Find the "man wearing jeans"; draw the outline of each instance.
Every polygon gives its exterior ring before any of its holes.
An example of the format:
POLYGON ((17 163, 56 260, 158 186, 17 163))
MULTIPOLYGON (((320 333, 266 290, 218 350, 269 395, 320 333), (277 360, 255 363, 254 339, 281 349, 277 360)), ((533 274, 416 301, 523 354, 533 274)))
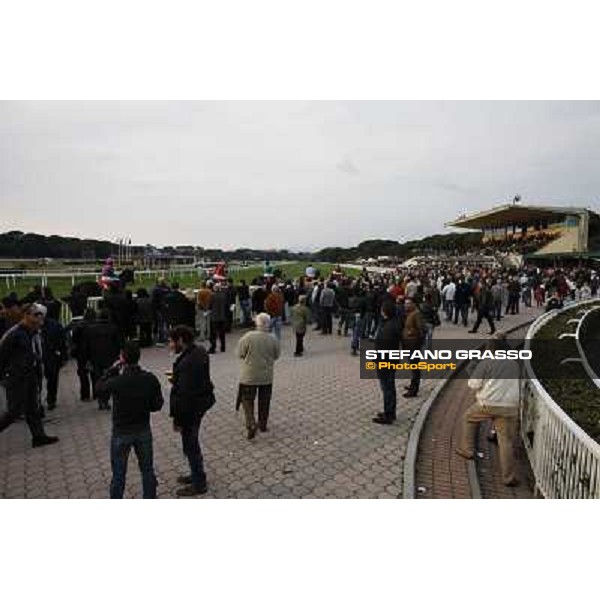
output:
POLYGON ((284 298, 278 286, 273 285, 269 294, 265 300, 264 307, 266 312, 270 318, 270 330, 280 342, 281 339, 281 333, 282 319, 284 311, 284 298))
POLYGON ((237 294, 243 319, 242 326, 245 327, 251 326, 252 322, 251 315, 251 304, 250 291, 248 286, 245 280, 241 280, 239 285, 237 289, 237 294))
POLYGON ((112 479, 110 487, 110 499, 122 499, 124 493, 128 459, 131 449, 135 452, 142 477, 143 499, 156 499, 157 484, 153 463, 153 444, 149 413, 159 411, 163 405, 163 398, 160 384, 155 375, 142 369, 139 365, 140 351, 137 342, 127 341, 121 353, 118 363, 109 368, 96 385, 97 393, 113 397, 111 452, 112 479))
POLYGON ((212 284, 210 281, 209 283, 202 281, 197 295, 196 318, 196 330, 198 335, 199 341, 203 342, 209 339, 210 335, 210 310, 212 298, 212 284))
MULTIPOLYGON (((399 350, 400 345, 401 333, 399 323, 396 317, 396 308, 394 303, 385 301, 381 310, 382 319, 382 323, 378 330, 375 342, 375 350, 399 350)), ((389 425, 393 423, 396 419, 396 401, 397 399, 395 377, 395 370, 392 369, 388 370, 377 370, 377 374, 383 395, 384 411, 372 419, 374 423, 389 425)))
POLYGON ((191 475, 179 477, 178 482, 186 485, 176 491, 178 496, 193 496, 205 494, 207 490, 207 483, 199 437, 200 428, 203 417, 215 402, 213 391, 214 387, 210 379, 209 356, 203 346, 194 344, 194 331, 185 326, 178 326, 169 331, 169 348, 179 356, 173 365, 172 388, 170 396, 170 415, 173 419, 173 429, 181 434, 183 452, 187 459, 191 475))
POLYGON ((357 287, 349 298, 348 303, 348 309, 352 319, 352 329, 351 352, 353 356, 356 356, 359 349, 361 336, 362 336, 364 315, 366 308, 366 303, 363 290, 359 287, 357 287))

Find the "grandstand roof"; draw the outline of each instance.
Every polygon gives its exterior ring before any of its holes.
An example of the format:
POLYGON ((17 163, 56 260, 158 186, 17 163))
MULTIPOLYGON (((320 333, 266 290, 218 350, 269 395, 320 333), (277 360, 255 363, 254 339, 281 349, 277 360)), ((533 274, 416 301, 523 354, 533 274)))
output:
POLYGON ((472 229, 480 229, 487 226, 497 226, 540 219, 545 219, 558 216, 562 216, 592 212, 585 208, 554 206, 523 205, 519 204, 505 204, 486 211, 482 211, 468 215, 464 215, 453 221, 446 223, 446 226, 458 227, 472 229))

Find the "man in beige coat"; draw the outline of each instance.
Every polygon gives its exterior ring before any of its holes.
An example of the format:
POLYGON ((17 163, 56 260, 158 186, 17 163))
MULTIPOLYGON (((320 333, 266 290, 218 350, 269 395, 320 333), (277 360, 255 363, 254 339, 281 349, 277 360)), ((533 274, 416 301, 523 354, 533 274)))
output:
MULTIPOLYGON (((515 473, 514 444, 517 434, 519 399, 519 386, 520 366, 515 360, 500 360, 484 359, 477 365, 468 382, 469 388, 475 391, 476 402, 464 412, 461 445, 456 451, 462 458, 474 459, 474 442, 479 423, 491 419, 498 436, 499 456, 503 482, 508 486, 515 486, 519 483, 515 473)), ((487 348, 492 351, 507 348, 506 335, 498 332, 488 343, 487 348)))
POLYGON ((270 316, 265 313, 259 313, 255 319, 256 329, 247 333, 239 340, 236 353, 242 361, 241 368, 237 407, 241 404, 244 410, 248 439, 252 439, 256 436, 257 427, 254 412, 254 400, 258 393, 258 427, 262 432, 266 432, 269 413, 273 379, 274 363, 280 355, 280 345, 278 340, 273 334, 269 333, 270 323, 270 316))

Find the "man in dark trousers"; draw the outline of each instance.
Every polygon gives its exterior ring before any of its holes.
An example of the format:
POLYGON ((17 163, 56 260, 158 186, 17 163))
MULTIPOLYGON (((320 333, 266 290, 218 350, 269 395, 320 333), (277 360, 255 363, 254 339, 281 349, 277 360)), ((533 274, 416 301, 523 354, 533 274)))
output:
POLYGON ((180 291, 178 282, 174 282, 170 290, 164 295, 164 308, 168 327, 170 328, 187 323, 188 318, 186 312, 189 303, 184 294, 180 291))
POLYGON ((251 296, 252 313, 257 314, 264 312, 264 303, 268 295, 267 291, 263 285, 259 285, 254 291, 251 296))
MULTIPOLYGON (((399 350, 400 346, 401 333, 399 321, 396 317, 396 308, 394 303, 385 301, 381 309, 382 323, 378 330, 375 340, 375 350, 399 350)), ((383 394, 384 407, 384 411, 373 418, 373 422, 378 424, 389 425, 393 423, 396 419, 396 408, 397 398, 395 380, 395 369, 383 370, 379 369, 377 373, 381 390, 383 394)))
POLYGON ((199 437, 201 422, 206 412, 211 408, 215 401, 213 390, 214 388, 210 378, 209 357, 203 346, 194 344, 194 330, 185 326, 177 326, 169 332, 169 348, 179 356, 173 366, 170 400, 170 415, 173 419, 173 429, 181 434, 183 452, 188 460, 191 475, 178 478, 178 481, 186 486, 177 490, 177 496, 194 496, 206 493, 207 485, 199 437))
POLYGON ((96 385, 98 395, 113 396, 112 420, 111 457, 112 477, 110 488, 110 499, 123 499, 126 480, 128 458, 132 447, 136 455, 142 478, 143 499, 156 499, 157 482, 153 464, 153 443, 150 422, 150 413, 160 411, 164 403, 160 384, 156 376, 139 366, 140 350, 137 342, 127 341, 121 353, 119 362, 108 369, 96 385))
POLYGON ((322 327, 321 332, 323 335, 332 334, 333 326, 333 314, 335 306, 335 293, 332 283, 327 283, 321 293, 319 301, 320 303, 322 320, 321 323, 322 327))
POLYGON ((214 292, 211 299, 210 318, 210 330, 209 334, 210 344, 210 348, 209 353, 216 353, 216 348, 217 336, 219 339, 221 352, 225 352, 226 342, 225 343, 226 331, 226 324, 228 305, 228 296, 226 291, 222 288, 221 284, 214 285, 214 292))
MULTIPOLYGON (((425 341, 425 326, 422 315, 413 299, 407 298, 404 303, 405 311, 403 322, 401 340, 403 349, 413 351, 422 349, 425 341)), ((421 376, 421 371, 417 369, 411 369, 411 378, 410 383, 406 388, 406 392, 402 395, 406 398, 416 397, 419 391, 421 376)), ((409 362, 413 364, 420 361, 412 358, 409 362)))
POLYGON ((43 324, 46 310, 42 305, 34 303, 23 307, 23 319, 7 331, 0 341, 0 379, 5 382, 8 410, 0 416, 0 432, 5 429, 24 413, 26 421, 31 431, 33 448, 55 443, 59 438, 46 434, 43 426, 39 398, 42 374, 42 356, 38 333, 43 324))
POLYGON ((482 286, 480 293, 477 318, 472 330, 469 330, 469 333, 477 333, 479 327, 483 319, 486 319, 490 327, 490 335, 492 335, 496 332, 494 321, 492 316, 494 307, 494 300, 489 279, 488 279, 482 286))
POLYGON ((122 341, 125 341, 127 330, 127 323, 129 308, 126 297, 124 292, 117 283, 112 283, 108 290, 104 293, 104 308, 107 310, 109 319, 116 326, 122 341))
POLYGON ((468 320, 468 315, 471 292, 471 287, 461 277, 456 286, 454 298, 454 325, 458 324, 459 316, 463 326, 467 326, 468 320))
POLYGON ((155 332, 158 344, 165 344, 167 332, 165 302, 165 297, 169 290, 169 287, 164 279, 160 279, 155 287, 153 288, 151 296, 154 317, 155 319, 155 332))
POLYGON ((46 381, 46 403, 49 411, 56 409, 60 370, 67 361, 67 351, 65 330, 59 322, 52 317, 47 315, 41 330, 43 359, 43 370, 46 381))
POLYGON ((71 326, 71 336, 72 348, 71 352, 76 361, 77 367, 77 373, 80 384, 80 400, 86 402, 91 400, 92 385, 91 380, 91 373, 88 367, 89 360, 87 338, 89 326, 95 322, 96 316, 94 309, 90 308, 85 310, 83 318, 78 318, 71 326))
POLYGON ((506 309, 505 314, 510 314, 512 315, 519 314, 519 305, 521 289, 521 286, 516 276, 511 276, 508 283, 508 303, 506 309))
MULTIPOLYGON (((121 348, 122 340, 120 333, 115 324, 110 321, 106 309, 101 309, 99 313, 97 321, 90 324, 85 334, 86 349, 85 351, 90 360, 92 372, 92 386, 95 388, 96 383, 107 369, 117 360, 121 348)), ((110 410, 108 398, 103 394, 97 395, 98 401, 98 408, 101 410, 110 410)))

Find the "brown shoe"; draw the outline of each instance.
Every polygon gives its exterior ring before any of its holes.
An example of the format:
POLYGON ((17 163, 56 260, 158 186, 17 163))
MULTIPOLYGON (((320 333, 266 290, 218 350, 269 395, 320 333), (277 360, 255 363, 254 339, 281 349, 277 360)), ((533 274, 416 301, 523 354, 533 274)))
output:
POLYGON ((247 439, 250 440, 254 438, 256 436, 257 430, 258 429, 256 425, 254 427, 250 428, 248 428, 247 433, 247 439))
POLYGON ((473 460, 474 458, 474 454, 463 450, 459 448, 458 447, 455 451, 458 455, 465 459, 469 460, 473 460))

